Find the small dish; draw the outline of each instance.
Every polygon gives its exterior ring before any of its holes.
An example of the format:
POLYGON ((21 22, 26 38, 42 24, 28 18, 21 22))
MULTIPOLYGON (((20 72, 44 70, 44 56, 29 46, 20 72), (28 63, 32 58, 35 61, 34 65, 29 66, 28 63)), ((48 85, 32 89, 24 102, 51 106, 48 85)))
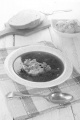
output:
POLYGON ((66 19, 62 19, 58 20, 60 19, 55 20, 57 19, 52 19, 52 25, 54 32, 55 32, 60 36, 66 38, 72 38, 76 37, 80 35, 80 32, 72 33, 61 32, 56 29, 56 23, 59 21, 66 21, 66 19))
MULTIPOLYGON (((64 81, 68 80, 69 77, 71 76, 73 68, 72 65, 68 59, 62 52, 54 48, 45 45, 31 45, 26 47, 22 47, 22 48, 20 48, 12 52, 12 53, 7 56, 6 60, 5 60, 5 62, 4 62, 4 67, 5 67, 6 72, 8 75, 13 81, 17 82, 17 83, 22 84, 22 85, 29 86, 29 87, 34 87, 34 88, 47 88, 47 87, 52 87, 52 86, 55 86, 60 84, 63 83, 64 81), (27 79, 23 78, 23 77, 19 76, 19 74, 17 74, 17 72, 15 71, 20 70, 21 71, 22 70, 21 67, 23 66, 21 64, 22 61, 25 61, 26 59, 28 59, 28 57, 27 56, 29 56, 29 59, 36 59, 39 62, 42 61, 41 63, 44 63, 46 61, 47 64, 50 65, 52 71, 55 68, 56 69, 56 67, 59 64, 59 61, 61 62, 61 67, 64 68, 62 69, 62 72, 60 71, 61 73, 60 74, 59 73, 57 77, 55 77, 54 79, 51 78, 50 80, 45 79, 45 81, 42 81, 42 78, 41 77, 43 75, 39 74, 39 77, 36 78, 36 77, 34 77, 35 79, 29 79, 29 77, 27 79), (55 58, 54 59, 47 56, 46 58, 46 55, 49 55, 55 58), (38 78, 40 78, 38 82, 38 78), (52 63, 52 66, 51 66, 51 63, 52 63), (31 52, 33 53, 31 54, 31 52), (35 54, 36 52, 37 54, 35 54), (31 55, 29 55, 30 53, 31 55), (59 61, 56 60, 59 60, 59 61), (43 54, 43 53, 45 53, 43 54), (42 56, 42 55, 44 55, 42 56), (35 56, 37 56, 35 57, 35 56), (49 61, 49 60, 51 60, 49 61), (28 55, 27 55, 28 54, 28 55), (32 55, 33 54, 33 55, 32 55), (37 57, 38 56, 38 57, 37 57), (16 67, 17 66, 17 67, 16 67), (35 81, 36 80, 36 81, 35 81), (47 80, 47 81, 46 80, 47 80)), ((52 75, 54 77, 55 74, 53 72, 52 75)), ((49 78, 49 76, 45 77, 46 78, 48 77, 49 78)), ((61 69, 59 69, 59 67, 58 67, 59 70, 61 70, 61 69)), ((32 76, 31 78, 33 78, 32 76)), ((51 72, 51 71, 50 71, 51 72)), ((47 74, 48 74, 48 73, 47 74)))

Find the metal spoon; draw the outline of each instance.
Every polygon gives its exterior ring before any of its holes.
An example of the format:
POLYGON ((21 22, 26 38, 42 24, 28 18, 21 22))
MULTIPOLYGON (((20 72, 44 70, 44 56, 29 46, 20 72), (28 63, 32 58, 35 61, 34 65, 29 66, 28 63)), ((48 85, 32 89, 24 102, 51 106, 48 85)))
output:
POLYGON ((73 10, 70 9, 68 10, 57 10, 50 12, 52 13, 47 13, 40 11, 42 13, 46 15, 51 15, 58 12, 71 12, 73 10))
POLYGON ((17 92, 10 92, 5 96, 8 98, 16 98, 29 97, 42 97, 49 101, 50 102, 57 104, 62 104, 69 103, 73 98, 73 96, 69 94, 65 93, 57 92, 48 94, 48 95, 34 94, 25 94, 17 92))

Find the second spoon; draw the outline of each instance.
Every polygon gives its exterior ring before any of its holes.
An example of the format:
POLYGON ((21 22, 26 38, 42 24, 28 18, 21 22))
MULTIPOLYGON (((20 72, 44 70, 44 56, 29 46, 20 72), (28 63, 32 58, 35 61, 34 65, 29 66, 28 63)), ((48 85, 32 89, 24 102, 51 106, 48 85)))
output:
POLYGON ((65 93, 60 93, 62 92, 58 93, 60 92, 51 93, 47 95, 35 94, 25 94, 17 92, 10 92, 5 96, 8 98, 13 98, 26 97, 42 97, 49 101, 50 102, 57 104, 62 104, 69 103, 73 98, 73 96, 69 94, 65 93))

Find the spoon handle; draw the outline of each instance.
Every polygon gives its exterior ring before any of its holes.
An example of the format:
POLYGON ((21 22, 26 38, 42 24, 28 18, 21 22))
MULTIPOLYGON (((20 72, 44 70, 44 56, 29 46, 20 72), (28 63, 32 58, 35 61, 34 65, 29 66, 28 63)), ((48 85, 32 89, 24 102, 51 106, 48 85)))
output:
POLYGON ((18 92, 10 92, 5 96, 8 98, 23 97, 46 97, 46 95, 36 94, 25 94, 18 92))

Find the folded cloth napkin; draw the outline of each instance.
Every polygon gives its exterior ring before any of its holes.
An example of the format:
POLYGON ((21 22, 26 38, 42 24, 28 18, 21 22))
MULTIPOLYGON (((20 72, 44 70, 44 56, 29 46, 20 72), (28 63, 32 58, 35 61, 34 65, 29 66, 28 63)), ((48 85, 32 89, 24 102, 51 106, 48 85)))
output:
MULTIPOLYGON (((61 92, 59 91, 63 92, 68 93, 72 95, 73 95, 74 99, 71 102, 75 101, 80 99, 80 76, 74 68, 73 71, 73 72, 70 78, 70 79, 63 83, 58 86, 53 87, 49 88, 39 89, 41 88, 36 88, 26 87, 13 81, 11 78, 9 78, 5 71, 4 66, 4 61, 7 56, 13 51, 18 48, 14 47, 13 48, 5 49, 1 49, 0 52, 0 87, 4 94, 5 95, 9 92, 17 91, 21 93, 30 94, 37 93, 46 95, 50 93, 51 92, 61 92)), ((13 119, 16 120, 23 120, 28 119, 34 117, 38 115, 40 115, 40 113, 45 113, 42 111, 45 111, 52 108, 59 108, 57 104, 54 104, 49 102, 45 99, 41 97, 31 97, 19 98, 9 99, 5 97, 7 106, 10 112, 13 119)))

